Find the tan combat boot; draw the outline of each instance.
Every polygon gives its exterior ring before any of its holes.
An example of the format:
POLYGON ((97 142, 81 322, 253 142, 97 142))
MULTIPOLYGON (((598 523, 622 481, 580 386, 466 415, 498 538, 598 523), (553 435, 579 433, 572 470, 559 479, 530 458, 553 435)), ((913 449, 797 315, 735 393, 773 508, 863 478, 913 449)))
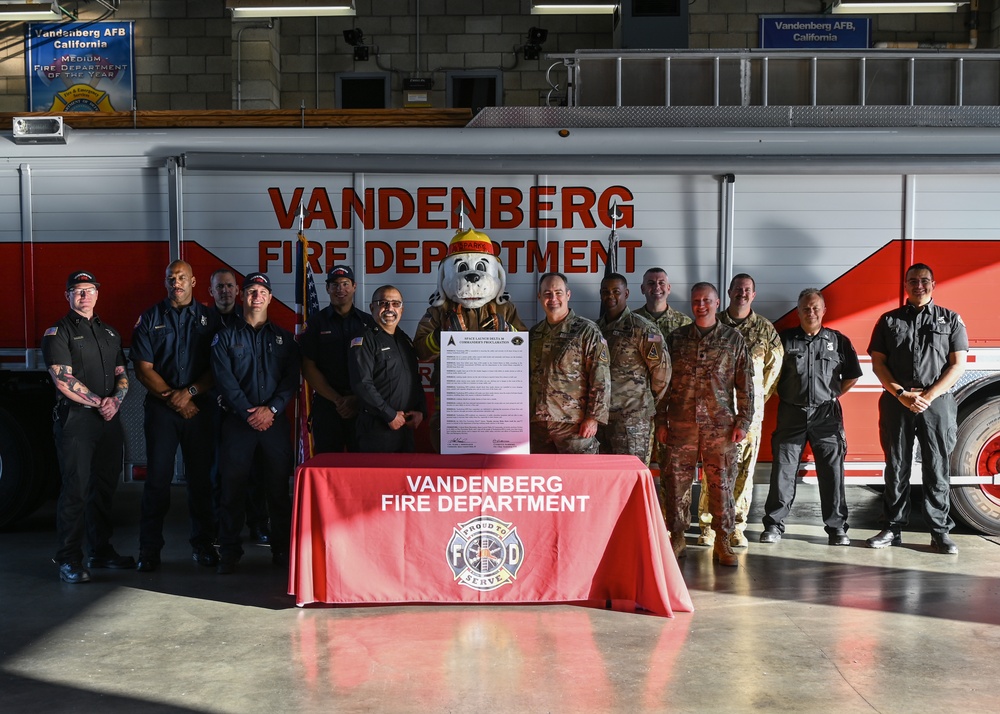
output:
POLYGON ((697 544, 701 546, 708 546, 710 547, 714 545, 716 538, 715 531, 709 527, 702 526, 699 537, 698 536, 697 544))
POLYGON ((727 535, 723 534, 715 539, 713 554, 713 560, 717 560, 721 565, 734 567, 738 566, 739 562, 737 556, 733 551, 730 543, 730 539, 727 535))

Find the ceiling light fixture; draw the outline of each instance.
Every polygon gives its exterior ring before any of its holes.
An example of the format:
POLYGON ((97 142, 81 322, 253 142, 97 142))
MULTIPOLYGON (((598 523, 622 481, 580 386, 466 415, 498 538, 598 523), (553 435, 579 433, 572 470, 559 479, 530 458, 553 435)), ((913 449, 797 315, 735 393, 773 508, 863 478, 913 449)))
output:
POLYGON ((946 2, 930 1, 926 2, 912 1, 904 1, 894 2, 885 0, 868 2, 864 0, 835 1, 830 11, 834 14, 915 14, 938 13, 953 13, 958 11, 960 5, 968 5, 968 1, 946 2))
POLYGON ((63 18, 57 2, 51 2, 47 0, 22 0, 18 2, 0 2, 0 22, 13 21, 57 21, 63 18))
POLYGON ((226 6, 232 13, 233 19, 253 19, 281 17, 355 16, 356 12, 353 0, 226 0, 226 6))
POLYGON ((618 8, 620 3, 607 0, 532 0, 531 7, 531 14, 613 14, 618 8))

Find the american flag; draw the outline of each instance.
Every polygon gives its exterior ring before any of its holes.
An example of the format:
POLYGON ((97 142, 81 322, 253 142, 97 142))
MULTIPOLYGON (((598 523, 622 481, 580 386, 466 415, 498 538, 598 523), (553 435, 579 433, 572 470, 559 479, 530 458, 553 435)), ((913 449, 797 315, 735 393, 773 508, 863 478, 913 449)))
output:
MULTIPOLYGON (((295 276, 296 314, 297 314, 296 335, 301 335, 305 330, 311 317, 320 311, 319 301, 313 274, 308 262, 309 242, 304 232, 300 230, 297 237, 295 276)), ((304 379, 300 376, 300 393, 298 401, 297 424, 299 450, 298 463, 306 461, 313 456, 313 441, 310 427, 311 409, 311 390, 304 379)))

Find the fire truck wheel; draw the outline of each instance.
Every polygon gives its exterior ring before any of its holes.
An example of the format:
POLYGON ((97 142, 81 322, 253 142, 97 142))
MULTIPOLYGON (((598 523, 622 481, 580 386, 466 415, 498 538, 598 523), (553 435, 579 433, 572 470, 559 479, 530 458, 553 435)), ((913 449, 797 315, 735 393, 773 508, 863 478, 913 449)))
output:
POLYGON ((29 442, 24 432, 17 422, 6 410, 0 409, 0 528, 6 527, 33 511, 38 505, 41 495, 41 480, 34 477, 34 465, 29 442))
MULTIPOLYGON (((960 419, 956 447, 952 456, 952 473, 996 476, 1000 471, 1000 398, 992 398, 960 419)), ((951 494, 951 503, 954 514, 971 527, 988 535, 1000 535, 1000 486, 983 484, 953 487, 951 494)))

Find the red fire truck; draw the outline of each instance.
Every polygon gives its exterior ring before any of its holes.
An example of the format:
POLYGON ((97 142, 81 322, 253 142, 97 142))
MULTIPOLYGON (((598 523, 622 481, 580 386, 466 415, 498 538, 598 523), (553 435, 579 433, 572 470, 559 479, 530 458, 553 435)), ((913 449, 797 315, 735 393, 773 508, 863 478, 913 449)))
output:
MULTIPOLYGON (((958 516, 982 532, 1000 534, 1000 325, 991 292, 1000 281, 1000 132, 974 128, 630 128, 627 122, 592 128, 565 109, 529 126, 504 125, 437 128, 338 128, 72 129, 25 144, 0 135, 0 263, 8 290, 0 322, 0 524, 29 513, 51 489, 53 464, 49 415, 53 395, 38 352, 41 335, 67 308, 63 292, 66 274, 86 267, 102 280, 98 313, 127 336, 141 310, 163 297, 163 270, 170 260, 181 256, 195 268, 197 298, 207 302, 209 272, 226 265, 238 274, 266 270, 275 285, 279 321, 293 323, 293 253, 301 206, 313 273, 320 277, 333 263, 350 263, 358 275, 358 304, 366 305, 375 287, 389 282, 400 288, 406 302, 404 328, 411 334, 434 287, 437 265, 464 212, 466 221, 499 243, 511 295, 526 323, 543 317, 535 298, 537 275, 552 269, 568 274, 577 312, 596 318, 612 205, 618 208, 619 269, 634 281, 632 306, 641 304, 636 283, 649 266, 667 269, 673 286, 672 305, 686 311, 689 287, 704 279, 725 287, 734 272, 749 272, 757 280, 756 310, 783 327, 795 324, 794 305, 801 288, 820 287, 827 298, 827 324, 848 334, 863 354, 878 315, 902 302, 901 273, 910 262, 927 262, 936 270, 936 301, 962 313, 971 337, 968 371, 955 390, 960 403, 958 445, 953 458, 953 502, 958 516)), ((883 466, 878 440, 876 405, 880 387, 863 355, 864 377, 844 401, 849 449, 847 469, 849 484, 880 484, 883 466)), ((124 473, 143 460, 137 389, 126 422, 129 444, 124 473)), ((769 467, 766 438, 760 468, 769 467)), ((806 462, 801 469, 807 481, 814 473, 806 462)))

